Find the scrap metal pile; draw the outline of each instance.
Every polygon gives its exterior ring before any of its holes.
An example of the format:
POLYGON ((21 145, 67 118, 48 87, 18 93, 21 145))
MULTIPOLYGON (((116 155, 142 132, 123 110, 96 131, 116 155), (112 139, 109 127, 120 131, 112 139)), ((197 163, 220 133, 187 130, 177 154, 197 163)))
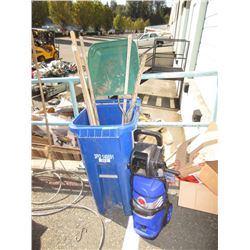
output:
MULTIPOLYGON (((39 71, 42 78, 57 77, 66 77, 72 75, 73 75, 77 72, 77 68, 75 63, 68 62, 59 60, 54 60, 48 63, 44 62, 39 63, 39 71)), ((32 78, 37 78, 37 71, 34 63, 32 63, 32 78)))
MULTIPOLYGON (((70 94, 67 92, 68 88, 67 84, 58 82, 45 85, 42 85, 43 95, 48 103, 47 108, 48 116, 48 120, 57 122, 71 120, 73 116, 72 104, 70 100, 70 94)), ((81 160, 79 150, 77 147, 77 143, 73 135, 68 132, 67 126, 65 127, 52 126, 49 131, 54 146, 53 151, 53 159, 60 159, 81 160)), ((38 70, 41 78, 58 77, 63 77, 73 75, 77 72, 76 64, 59 60, 54 60, 48 63, 44 62, 38 63, 38 70)), ((48 153, 48 134, 44 126, 32 126, 32 154, 34 158, 47 157, 48 153)), ((44 111, 41 106, 41 96, 39 84, 34 84, 32 87, 33 109, 32 116, 32 120, 45 121, 44 111)), ((32 78, 38 78, 38 74, 34 62, 32 65, 32 78)), ((78 103, 78 108, 80 112, 83 109, 84 105, 83 103, 78 103)), ((76 94, 79 87, 75 86, 76 94)))
MULTIPOLYGON (((54 60, 48 63, 44 62, 39 63, 39 71, 41 78, 65 77, 74 75, 77 71, 77 69, 76 64, 64 61, 58 60, 54 60)), ((59 93, 60 93, 67 90, 67 85, 65 84, 56 83, 51 86, 48 85, 43 87, 44 94, 46 99, 50 99, 51 98, 59 93)), ((40 96, 40 91, 38 83, 37 85, 32 85, 32 97, 40 96)), ((37 75, 37 71, 34 63, 32 63, 32 78, 38 78, 37 75)))

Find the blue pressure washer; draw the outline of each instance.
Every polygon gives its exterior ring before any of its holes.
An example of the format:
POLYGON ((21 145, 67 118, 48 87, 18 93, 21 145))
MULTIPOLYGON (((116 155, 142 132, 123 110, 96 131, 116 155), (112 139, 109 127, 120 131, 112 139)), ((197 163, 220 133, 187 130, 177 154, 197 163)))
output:
POLYGON ((145 238, 153 240, 158 236, 162 228, 168 223, 169 223, 172 215, 173 205, 169 202, 167 192, 168 189, 166 181, 166 173, 168 172, 175 175, 179 175, 179 172, 171 169, 168 169, 163 158, 163 144, 162 135, 158 132, 146 130, 138 130, 140 129, 134 131, 134 140, 135 144, 132 152, 131 159, 130 168, 133 174, 131 179, 132 193, 132 199, 131 204, 133 216, 133 222, 136 233, 145 238), (155 137, 157 144, 152 144, 141 142, 139 142, 139 135, 146 135, 155 137))

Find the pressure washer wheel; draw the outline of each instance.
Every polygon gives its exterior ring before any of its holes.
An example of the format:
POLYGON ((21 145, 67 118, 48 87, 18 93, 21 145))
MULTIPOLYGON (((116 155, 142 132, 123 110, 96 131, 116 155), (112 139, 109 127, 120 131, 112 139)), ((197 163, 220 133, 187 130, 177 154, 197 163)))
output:
POLYGON ((170 202, 169 205, 167 209, 167 214, 166 218, 165 225, 169 223, 171 219, 173 210, 173 206, 170 202))

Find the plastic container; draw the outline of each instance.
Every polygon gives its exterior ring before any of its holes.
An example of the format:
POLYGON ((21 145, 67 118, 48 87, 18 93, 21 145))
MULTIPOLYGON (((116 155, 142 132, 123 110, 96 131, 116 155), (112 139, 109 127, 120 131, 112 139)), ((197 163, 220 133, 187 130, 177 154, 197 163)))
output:
MULTIPOLYGON (((130 198, 131 200, 130 174, 131 176, 130 170, 128 167, 133 146, 133 130, 136 128, 139 116, 140 104, 140 99, 138 98, 134 109, 132 117, 130 122, 124 125, 121 124, 122 118, 122 113, 118 105, 117 100, 98 100, 96 104, 101 126, 90 126, 86 110, 83 110, 70 125, 70 130, 77 135, 82 157, 85 165, 89 181, 91 188, 99 213, 104 214, 107 210, 117 205, 122 207, 125 215, 131 215, 130 198)), ((130 100, 127 106, 130 107, 130 100)))

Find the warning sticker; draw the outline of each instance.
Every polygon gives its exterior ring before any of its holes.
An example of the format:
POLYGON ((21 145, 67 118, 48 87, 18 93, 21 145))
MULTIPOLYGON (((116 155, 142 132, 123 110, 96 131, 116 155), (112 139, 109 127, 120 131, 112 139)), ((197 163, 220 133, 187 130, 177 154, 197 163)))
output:
POLYGON ((112 159, 113 161, 114 159, 114 155, 110 154, 94 154, 94 157, 96 160, 97 158, 100 163, 110 163, 112 159))

